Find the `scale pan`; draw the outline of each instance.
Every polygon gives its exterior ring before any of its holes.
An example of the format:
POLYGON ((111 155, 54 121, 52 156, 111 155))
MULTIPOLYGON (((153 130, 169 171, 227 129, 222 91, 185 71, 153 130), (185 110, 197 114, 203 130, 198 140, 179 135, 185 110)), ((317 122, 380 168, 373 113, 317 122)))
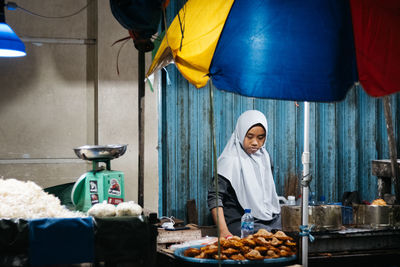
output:
POLYGON ((80 158, 86 160, 99 160, 104 159, 104 160, 117 158, 121 156, 126 152, 127 146, 126 144, 123 145, 119 144, 115 144, 113 145, 87 145, 79 147, 74 149, 75 154, 80 158))

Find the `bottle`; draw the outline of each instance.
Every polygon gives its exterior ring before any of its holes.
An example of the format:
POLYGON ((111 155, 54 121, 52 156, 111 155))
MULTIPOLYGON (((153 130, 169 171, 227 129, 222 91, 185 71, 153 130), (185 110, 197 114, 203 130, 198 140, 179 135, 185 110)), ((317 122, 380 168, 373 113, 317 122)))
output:
POLYGON ((309 205, 311 206, 315 206, 317 204, 315 200, 315 192, 310 192, 309 199, 309 205))
POLYGON ((320 205, 325 205, 326 203, 326 199, 324 195, 322 195, 321 197, 320 195, 319 204, 320 205))
POLYGON ((294 196, 288 196, 288 205, 296 205, 295 198, 294 196))
POLYGON ((297 206, 301 206, 302 204, 302 198, 301 193, 296 201, 296 204, 297 206))
POLYGON ((254 219, 252 215, 251 214, 251 209, 245 209, 245 214, 242 216, 241 221, 241 238, 247 237, 248 235, 252 235, 254 232, 254 219))

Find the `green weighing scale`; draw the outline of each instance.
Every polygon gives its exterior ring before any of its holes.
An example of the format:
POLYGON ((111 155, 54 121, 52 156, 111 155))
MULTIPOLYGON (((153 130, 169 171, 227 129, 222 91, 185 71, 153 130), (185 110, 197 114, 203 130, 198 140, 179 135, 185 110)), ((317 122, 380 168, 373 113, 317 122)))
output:
POLYGON ((86 212, 95 204, 105 202, 116 205, 124 201, 124 174, 120 171, 111 170, 110 161, 123 155, 126 151, 127 145, 116 145, 94 146, 85 145, 74 149, 76 155, 80 158, 84 160, 92 161, 92 170, 82 174, 75 183, 72 189, 71 198, 76 210, 86 212), (100 163, 105 163, 106 167, 103 166, 99 168, 100 163))

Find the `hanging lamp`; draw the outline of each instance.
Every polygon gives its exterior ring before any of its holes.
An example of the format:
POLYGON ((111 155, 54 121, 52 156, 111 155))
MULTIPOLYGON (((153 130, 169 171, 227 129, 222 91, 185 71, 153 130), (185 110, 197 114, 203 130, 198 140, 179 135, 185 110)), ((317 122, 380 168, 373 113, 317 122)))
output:
POLYGON ((26 55, 24 42, 23 43, 11 28, 5 21, 5 14, 4 10, 5 6, 4 0, 0 0, 0 57, 21 57, 26 55))

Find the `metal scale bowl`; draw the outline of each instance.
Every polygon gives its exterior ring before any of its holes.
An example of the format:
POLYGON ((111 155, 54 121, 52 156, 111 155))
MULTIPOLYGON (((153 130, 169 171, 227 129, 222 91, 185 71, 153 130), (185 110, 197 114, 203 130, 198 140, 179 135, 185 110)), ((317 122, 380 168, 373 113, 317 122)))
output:
POLYGON ((111 170, 111 166, 110 161, 123 155, 126 151, 128 145, 121 145, 86 145, 74 149, 75 154, 81 159, 85 160, 92 161, 92 170, 81 175, 81 176, 75 183, 71 193, 71 198, 76 210, 78 210, 86 212, 92 205, 106 201, 111 204, 115 204, 116 205, 124 201, 124 174, 120 171, 111 170), (106 168, 98 168, 100 162, 106 163, 106 168))

